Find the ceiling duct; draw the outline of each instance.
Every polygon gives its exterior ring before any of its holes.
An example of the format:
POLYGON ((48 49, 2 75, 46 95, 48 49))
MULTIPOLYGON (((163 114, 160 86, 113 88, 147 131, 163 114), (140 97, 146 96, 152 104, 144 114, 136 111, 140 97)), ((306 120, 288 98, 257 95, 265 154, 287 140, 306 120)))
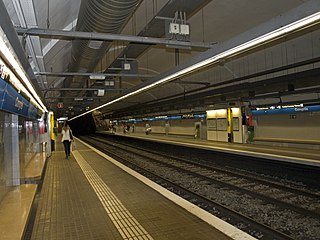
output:
MULTIPOLYGON (((119 1, 109 0, 82 0, 79 13, 76 31, 111 33, 120 33, 123 28, 142 0, 123 0, 119 1)), ((73 43, 69 71, 76 72, 80 68, 86 68, 87 71, 92 71, 98 62, 105 53, 110 45, 109 41, 100 44, 96 43, 94 47, 91 47, 93 43, 87 40, 74 40, 73 43)), ((69 87, 74 85, 79 86, 84 82, 78 80, 82 79, 76 76, 75 79, 69 78, 66 80, 64 86, 69 87)))

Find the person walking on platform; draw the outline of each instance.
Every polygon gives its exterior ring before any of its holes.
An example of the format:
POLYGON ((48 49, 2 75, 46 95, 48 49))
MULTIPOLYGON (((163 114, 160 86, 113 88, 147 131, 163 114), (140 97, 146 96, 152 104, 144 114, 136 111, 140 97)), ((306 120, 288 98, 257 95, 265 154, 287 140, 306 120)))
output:
POLYGON ((148 124, 150 123, 146 123, 145 127, 145 131, 146 135, 149 135, 151 131, 151 126, 148 124))
POLYGON ((66 159, 68 159, 70 155, 70 151, 71 141, 73 141, 73 137, 72 132, 69 126, 68 122, 65 122, 61 132, 62 136, 61 142, 64 144, 64 148, 66 156, 66 159))

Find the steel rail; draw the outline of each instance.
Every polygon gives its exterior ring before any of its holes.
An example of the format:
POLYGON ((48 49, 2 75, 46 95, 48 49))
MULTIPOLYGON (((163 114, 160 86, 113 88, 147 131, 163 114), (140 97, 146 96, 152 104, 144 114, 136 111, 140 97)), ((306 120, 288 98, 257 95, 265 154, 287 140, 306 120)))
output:
MULTIPOLYGON (((240 223, 246 222, 250 228, 249 232, 253 230, 253 232, 258 232, 268 239, 272 239, 276 237, 276 239, 293 239, 293 238, 284 233, 278 231, 262 223, 256 221, 250 217, 244 215, 227 207, 189 190, 183 187, 148 170, 147 170, 132 162, 119 153, 119 146, 112 143, 108 143, 104 140, 99 139, 90 137, 93 141, 97 141, 105 145, 107 143, 110 147, 105 149, 105 146, 98 146, 95 142, 94 147, 108 154, 122 162, 135 168, 139 172, 146 173, 152 177, 156 182, 162 181, 161 185, 165 186, 165 188, 172 190, 173 187, 175 193, 185 198, 186 195, 190 196, 187 198, 190 202, 194 202, 194 204, 201 205, 201 207, 207 209, 210 213, 210 209, 218 209, 214 212, 221 218, 226 219, 231 223, 235 225, 240 223), (111 147, 117 148, 115 151, 112 151, 111 147)), ((154 159, 141 155, 140 157, 146 158, 150 159, 154 161, 154 159)), ((133 154, 139 155, 137 152, 133 154)), ((130 150, 125 149, 126 152, 130 150)), ((248 229, 245 230, 248 231, 248 229)))

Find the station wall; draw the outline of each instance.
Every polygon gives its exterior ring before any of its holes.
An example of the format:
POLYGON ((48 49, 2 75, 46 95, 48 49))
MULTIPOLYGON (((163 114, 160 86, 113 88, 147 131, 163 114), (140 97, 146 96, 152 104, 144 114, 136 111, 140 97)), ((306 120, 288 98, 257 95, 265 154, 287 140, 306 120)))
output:
MULTIPOLYGON (((165 120, 147 121, 140 121, 134 123, 134 133, 146 133, 146 123, 151 127, 151 134, 173 135, 193 138, 206 139, 207 135, 206 134, 206 120, 202 118, 203 119, 197 118, 192 118, 188 119, 165 120), (196 124, 200 125, 199 132, 196 137, 196 124)), ((130 125, 130 133, 132 133, 132 127, 133 123, 129 123, 123 124, 119 123, 119 124, 115 126, 117 132, 123 132, 123 125, 130 125)))
POLYGON ((293 115, 289 114, 273 115, 264 115, 254 116, 254 137, 255 143, 260 144, 264 144, 290 147, 291 146, 303 147, 315 149, 320 149, 320 112, 307 112, 305 113, 297 113, 293 115))
POLYGON ((123 122, 118 122, 114 129, 118 132, 123 132, 123 125, 130 125, 130 131, 125 133, 133 133, 133 124, 134 126, 134 133, 146 133, 146 124, 149 124, 152 130, 150 134, 174 135, 177 136, 195 138, 214 141, 240 143, 248 143, 287 147, 298 147, 314 149, 320 149, 320 112, 317 105, 300 108, 295 113, 292 109, 288 108, 281 110, 281 114, 270 114, 262 112, 259 114, 250 115, 250 111, 243 111, 239 108, 230 108, 228 114, 228 109, 208 110, 204 117, 200 118, 159 119, 151 118, 156 120, 150 121, 141 119, 133 123, 132 121, 123 122), (314 109, 312 112, 302 112, 302 110, 308 108, 309 110, 314 109), (285 114, 287 110, 292 113, 285 114), (241 115, 245 113, 249 115, 241 115))

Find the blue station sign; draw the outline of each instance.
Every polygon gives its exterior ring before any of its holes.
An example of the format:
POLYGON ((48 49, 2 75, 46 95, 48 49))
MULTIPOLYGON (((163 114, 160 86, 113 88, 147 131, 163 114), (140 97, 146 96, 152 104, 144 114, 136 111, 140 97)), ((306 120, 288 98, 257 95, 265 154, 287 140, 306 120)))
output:
POLYGON ((258 115, 277 114, 290 114, 308 112, 316 112, 320 111, 320 105, 313 105, 309 106, 301 106, 295 107, 279 108, 267 109, 251 110, 252 115, 258 115))
POLYGON ((4 110, 11 113, 20 115, 26 117, 30 119, 36 119, 37 115, 37 109, 34 105, 18 92, 18 91, 10 82, 10 74, 6 71, 6 67, 2 64, 1 63, 0 70, 0 110, 4 110))

